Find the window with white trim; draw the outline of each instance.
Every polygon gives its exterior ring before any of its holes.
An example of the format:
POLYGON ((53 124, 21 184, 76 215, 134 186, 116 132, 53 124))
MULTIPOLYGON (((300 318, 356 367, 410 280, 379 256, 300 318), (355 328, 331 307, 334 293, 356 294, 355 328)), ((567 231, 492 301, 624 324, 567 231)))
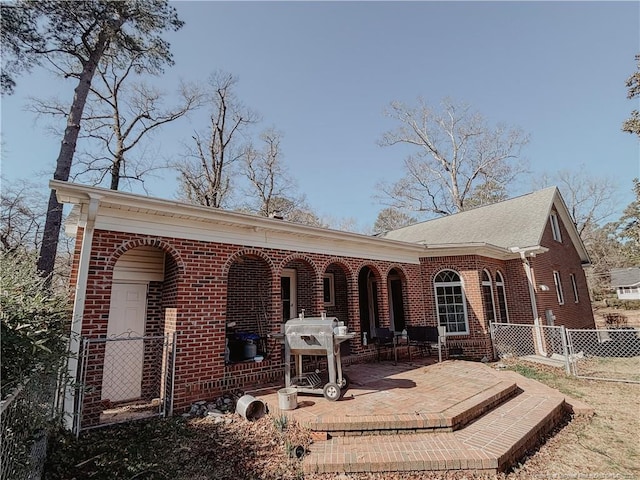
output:
POLYGON ((559 242, 562 242, 561 232, 559 223, 557 215, 554 211, 550 215, 550 222, 552 231, 553 239, 559 242))
POLYGON ((553 274, 556 290, 558 302, 559 305, 564 305, 564 295, 563 293, 561 281, 560 274, 558 271, 554 271, 553 274))
POLYGON ((323 298, 324 306, 335 306, 335 298, 334 277, 334 273, 325 273, 323 276, 323 298))
POLYGON ((436 303, 439 325, 445 326, 448 335, 460 335, 469 333, 466 305, 466 301, 462 282, 458 273, 451 270, 444 270, 437 274, 434 280, 434 288, 436 296, 436 303))
POLYGON ((509 323, 505 284, 504 278, 500 271, 496 271, 496 286, 498 302, 498 309, 500 316, 500 321, 504 323, 509 323))
POLYGON ((495 306, 494 304, 493 293, 491 277, 487 270, 483 270, 482 275, 482 294, 485 317, 487 324, 491 322, 495 322, 496 316, 495 306))
POLYGON ((579 303, 579 298, 577 286, 575 276, 574 274, 570 274, 570 277, 573 291, 574 297, 574 303, 579 303))

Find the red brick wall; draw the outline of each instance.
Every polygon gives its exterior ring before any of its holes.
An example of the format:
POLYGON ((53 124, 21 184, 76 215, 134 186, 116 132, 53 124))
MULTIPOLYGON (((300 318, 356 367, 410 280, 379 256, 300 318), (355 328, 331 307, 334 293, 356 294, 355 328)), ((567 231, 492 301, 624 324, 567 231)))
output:
MULTIPOLYGON (((171 238, 157 238, 96 230, 87 283, 87 297, 82 333, 86 337, 106 336, 113 269, 119 257, 129 249, 141 246, 152 246, 166 251, 165 282, 150 285, 148 332, 177 333, 174 406, 177 411, 187 408, 193 401, 213 397, 226 388, 252 386, 282 376, 281 345, 275 340, 270 340, 268 346, 270 357, 261 363, 247 362, 228 365, 224 362, 226 327, 227 321, 235 321, 250 328, 249 321, 255 321, 258 304, 252 293, 266 291, 268 316, 266 332, 276 333, 280 331, 281 317, 279 278, 283 268, 295 268, 298 273, 298 306, 306 310, 306 315, 317 315, 325 309, 322 296, 322 275, 328 269, 335 274, 336 300, 335 312, 359 336, 351 342, 351 353, 369 352, 369 347, 362 348, 358 328, 357 273, 365 264, 373 266, 378 272, 388 272, 394 267, 407 278, 405 312, 408 324, 424 322, 422 294, 420 287, 420 267, 416 265, 399 265, 388 262, 373 262, 355 258, 336 258, 318 254, 303 254, 273 249, 248 249, 242 246, 214 244, 171 238)), ((382 322, 388 322, 387 280, 381 273, 378 300, 382 322)), ((97 365, 88 381, 95 387, 93 401, 100 398, 101 368, 97 365)))
POLYGON ((543 292, 538 289, 538 313, 545 323, 545 309, 551 309, 556 318, 555 325, 564 325, 569 328, 595 328, 594 320, 585 273, 579 256, 559 215, 558 218, 561 231, 562 243, 554 240, 550 224, 548 221, 540 244, 550 249, 548 253, 532 258, 530 262, 534 271, 536 288, 541 284, 549 286, 549 291, 543 292), (553 275, 554 270, 560 273, 561 280, 565 303, 561 306, 558 302, 553 275), (570 278, 570 273, 575 276, 578 292, 578 303, 574 301, 573 289, 570 278))
MULTIPOLYGON (((357 336, 349 345, 350 353, 369 359, 373 351, 373 346, 363 346, 361 340, 358 288, 358 274, 364 267, 370 268, 377 276, 379 319, 381 325, 389 325, 387 278, 393 269, 402 279, 406 325, 437 325, 433 278, 441 269, 448 268, 458 271, 464 283, 470 331, 469 335, 448 337, 448 346, 462 348, 465 355, 476 358, 491 356, 492 350, 482 303, 481 273, 484 268, 490 271, 497 310, 496 271, 502 272, 506 285, 509 321, 530 324, 532 317, 526 277, 520 260, 502 261, 476 256, 425 258, 417 265, 294 252, 276 249, 260 249, 171 238, 153 237, 95 230, 87 285, 87 294, 82 334, 93 338, 106 335, 113 269, 119 257, 126 251, 139 246, 153 246, 166 252, 165 282, 150 284, 148 332, 168 333, 177 332, 174 407, 178 411, 188 408, 193 401, 211 398, 230 388, 247 388, 282 377, 282 345, 274 338, 267 341, 267 358, 262 362, 243 362, 225 365, 225 342, 228 322, 236 322, 237 328, 252 330, 262 329, 263 334, 280 332, 281 320, 280 277, 284 268, 293 268, 297 270, 298 308, 304 308, 307 316, 317 316, 323 311, 344 321, 357 336), (336 306, 325 308, 323 300, 322 279, 325 272, 334 273, 336 306), (264 309, 268 315, 259 328, 257 323, 262 317, 264 309)), ((558 319, 557 324, 577 325, 580 319, 591 319, 586 283, 577 253, 568 243, 568 235, 563 231, 565 244, 531 260, 539 283, 545 282, 553 289, 539 307, 542 315, 545 308, 552 308, 558 319), (549 272, 556 268, 562 271, 567 303, 561 307, 553 304, 555 293, 549 272), (574 305, 568 272, 576 274, 581 302, 574 305)), ((100 399, 101 371, 97 363, 90 379, 96 390, 92 400, 100 399)), ((554 247, 547 237, 551 232, 545 232, 544 245, 554 247)), ((77 278, 77 256, 72 280, 77 278)))

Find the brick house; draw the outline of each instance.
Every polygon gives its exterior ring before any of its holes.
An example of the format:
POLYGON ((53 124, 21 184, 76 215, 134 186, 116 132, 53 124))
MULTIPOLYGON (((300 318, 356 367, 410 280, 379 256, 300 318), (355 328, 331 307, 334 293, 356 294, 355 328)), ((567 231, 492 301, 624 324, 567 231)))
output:
MULTIPOLYGON (((346 361, 365 361, 375 359, 375 348, 362 342, 378 326, 400 331, 407 325, 446 325, 448 346, 474 359, 494 355, 489 334, 489 321, 521 323, 548 322, 586 329, 595 326, 583 267, 590 262, 557 188, 550 188, 485 207, 425 222, 374 237, 295 224, 282 220, 237 213, 98 188, 54 181, 50 183, 61 203, 73 206, 66 230, 77 237, 70 285, 74 293, 71 352, 80 350, 80 338, 106 338, 128 330, 141 335, 176 333, 173 407, 180 412, 195 401, 212 398, 226 390, 247 387, 282 378, 282 342, 270 335, 279 333, 284 322, 304 311, 306 316, 319 316, 322 311, 343 321, 357 337, 342 345, 346 361), (253 339, 264 362, 245 359, 245 346, 253 339)), ((85 397, 83 422, 94 423, 104 401, 103 358, 93 358, 93 391, 85 397)), ((77 355, 73 355, 69 365, 70 375, 78 375, 77 355)), ((74 412, 73 399, 67 396, 67 412, 74 412)))

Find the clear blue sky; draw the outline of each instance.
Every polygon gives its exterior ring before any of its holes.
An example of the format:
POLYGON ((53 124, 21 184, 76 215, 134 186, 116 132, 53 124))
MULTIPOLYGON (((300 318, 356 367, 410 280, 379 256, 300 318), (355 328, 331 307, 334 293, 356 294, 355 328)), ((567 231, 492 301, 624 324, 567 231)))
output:
MULTIPOLYGON (((523 153, 535 175, 583 166, 593 176, 609 176, 618 184, 620 211, 632 200, 631 179, 640 174, 638 138, 620 131, 621 124, 639 104, 626 98, 625 80, 636 68, 634 57, 640 50, 640 2, 204 2, 174 2, 185 27, 169 37, 176 64, 160 81, 168 91, 176 87, 179 78, 203 82, 216 68, 238 75, 237 97, 263 115, 262 127, 274 126, 284 133, 283 149, 287 165, 309 203, 320 215, 356 218, 362 227, 371 227, 382 205, 372 198, 377 181, 400 179, 404 151, 376 146, 377 139, 394 124, 383 116, 384 107, 393 99, 412 103, 419 95, 434 104, 446 96, 469 103, 491 121, 519 126, 532 137, 523 153)), ((59 96, 69 101, 74 84, 55 82, 49 73, 39 70, 19 78, 16 94, 2 99, 2 174, 6 179, 29 178, 48 183, 61 141, 46 132, 42 123, 35 124, 33 114, 23 110, 26 96, 59 96)), ((176 155, 205 117, 196 115, 189 120, 169 126, 154 141, 166 157, 176 155)), ((177 185, 174 172, 166 172, 166 179, 149 183, 152 196, 174 198, 177 185)), ((527 179, 515 193, 530 191, 532 185, 527 179)))

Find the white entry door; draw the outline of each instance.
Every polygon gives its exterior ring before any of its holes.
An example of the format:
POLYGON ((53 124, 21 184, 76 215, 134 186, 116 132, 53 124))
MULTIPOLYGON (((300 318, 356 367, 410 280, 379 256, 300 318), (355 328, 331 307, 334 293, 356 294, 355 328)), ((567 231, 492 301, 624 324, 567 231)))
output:
POLYGON ((292 269, 283 269, 281 280, 282 321, 285 322, 290 319, 298 317, 297 306, 297 297, 296 293, 297 289, 296 280, 296 270, 292 269))
MULTIPOLYGON (((142 340, 122 340, 120 341, 107 341, 105 348, 104 367, 102 389, 102 399, 114 402, 138 399, 141 395, 143 362, 144 356, 144 345, 142 340)), ((117 338, 140 337, 144 336, 147 296, 147 284, 127 284, 113 283, 107 333, 107 339, 117 338)))

